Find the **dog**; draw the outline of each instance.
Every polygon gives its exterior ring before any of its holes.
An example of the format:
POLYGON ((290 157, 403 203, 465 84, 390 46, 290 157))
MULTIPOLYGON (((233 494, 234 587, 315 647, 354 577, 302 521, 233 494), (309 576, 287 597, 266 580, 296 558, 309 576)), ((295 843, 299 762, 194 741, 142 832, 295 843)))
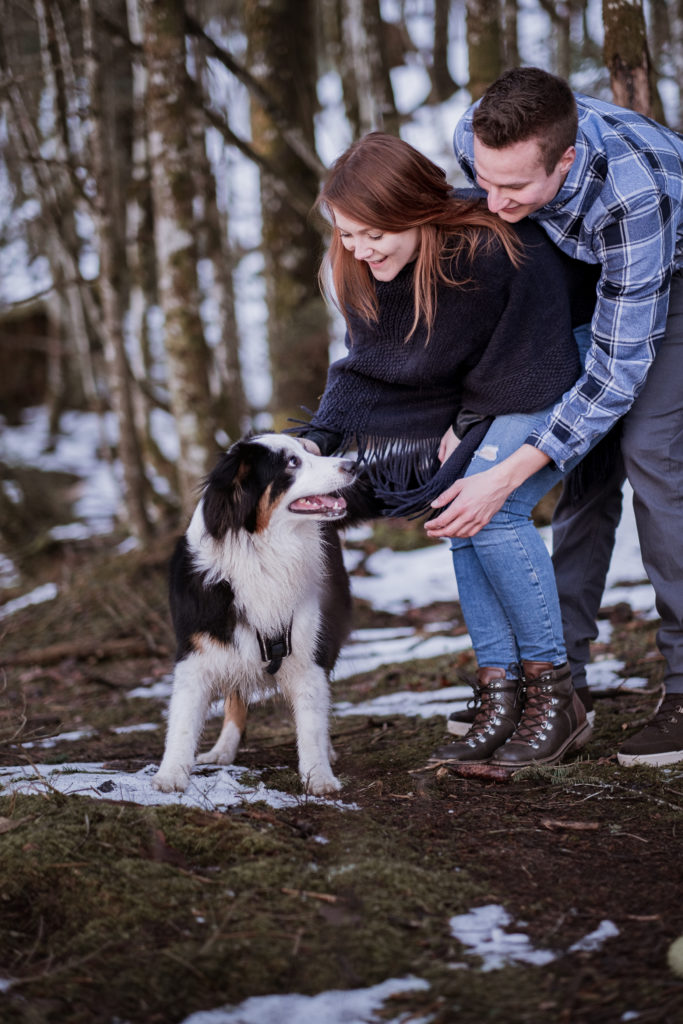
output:
POLYGON ((337 528, 347 517, 348 505, 341 492, 355 482, 354 460, 312 454, 299 439, 286 435, 264 434, 240 440, 222 455, 208 477, 186 533, 178 541, 170 566, 170 604, 177 646, 164 756, 152 785, 165 792, 186 790, 195 759, 195 752, 211 700, 218 695, 225 697, 225 715, 219 738, 211 750, 196 759, 201 764, 233 764, 245 725, 249 701, 271 692, 274 682, 290 706, 296 727, 299 773, 305 791, 319 796, 341 789, 330 763, 336 758, 329 739, 329 675, 351 628, 351 595, 337 528))

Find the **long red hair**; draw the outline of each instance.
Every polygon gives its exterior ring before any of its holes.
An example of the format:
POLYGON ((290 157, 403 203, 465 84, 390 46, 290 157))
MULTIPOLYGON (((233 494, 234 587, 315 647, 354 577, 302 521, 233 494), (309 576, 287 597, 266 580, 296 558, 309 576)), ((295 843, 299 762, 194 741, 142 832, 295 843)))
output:
POLYGON ((415 228, 419 229, 419 248, 414 270, 415 314, 409 338, 422 318, 430 334, 435 313, 437 281, 456 286, 468 280, 456 281, 445 272, 445 260, 464 252, 470 259, 478 247, 500 241, 514 265, 519 265, 521 254, 519 242, 511 228, 477 200, 473 201, 455 197, 443 170, 405 141, 388 134, 373 131, 352 144, 333 164, 323 184, 315 206, 333 226, 332 239, 319 271, 322 291, 340 310, 349 324, 349 313, 354 313, 369 321, 377 320, 377 299, 373 277, 366 263, 357 259, 342 244, 340 233, 334 226, 333 208, 337 208, 344 216, 378 230, 393 233, 415 228))

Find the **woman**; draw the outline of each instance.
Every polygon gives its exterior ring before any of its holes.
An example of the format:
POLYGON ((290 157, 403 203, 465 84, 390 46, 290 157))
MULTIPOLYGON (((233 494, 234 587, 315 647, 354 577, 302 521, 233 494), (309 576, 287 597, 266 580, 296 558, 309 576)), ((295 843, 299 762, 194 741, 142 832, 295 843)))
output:
MULTIPOLYGON (((401 515, 423 513, 458 476, 479 473, 513 454, 579 374, 580 363, 572 332, 571 293, 586 283, 572 278, 568 263, 531 221, 512 227, 490 213, 483 204, 454 195, 442 170, 401 139, 373 132, 352 145, 332 166, 316 205, 332 224, 332 240, 321 270, 322 287, 346 318, 348 355, 331 366, 321 404, 304 435, 324 453, 358 447, 377 495, 390 513, 401 515)), ((467 735, 436 752, 436 756, 457 766, 472 762, 506 768, 557 761, 587 741, 591 732, 567 667, 558 600, 550 557, 529 516, 535 503, 561 476, 555 468, 547 465, 516 490, 487 525, 473 536, 453 537, 451 545, 461 604, 478 662, 478 707, 467 735)), ((582 310, 575 322, 588 319, 582 310)))

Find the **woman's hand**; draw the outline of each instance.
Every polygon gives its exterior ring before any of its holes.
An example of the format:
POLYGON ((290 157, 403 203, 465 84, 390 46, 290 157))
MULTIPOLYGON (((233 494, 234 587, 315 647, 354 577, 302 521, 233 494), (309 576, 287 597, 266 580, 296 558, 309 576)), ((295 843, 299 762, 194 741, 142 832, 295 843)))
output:
POLYGON ((472 537, 484 527, 502 506, 511 491, 506 480, 500 480, 499 467, 494 468, 472 476, 459 479, 433 501, 432 506, 445 510, 438 516, 425 523, 425 530, 430 538, 453 537, 472 537))
POLYGON ((458 480, 432 502, 432 507, 445 509, 442 513, 425 524, 425 530, 430 538, 453 537, 472 537, 481 530, 501 508, 510 493, 536 472, 551 462, 550 458, 542 451, 528 444, 524 444, 506 459, 487 470, 458 480))
POLYGON ((304 437, 299 437, 298 440, 309 453, 320 456, 321 452, 319 446, 315 442, 304 437))
POLYGON ((450 456, 460 443, 460 439, 455 434, 452 427, 449 427, 441 440, 438 455, 438 459, 442 465, 450 456))

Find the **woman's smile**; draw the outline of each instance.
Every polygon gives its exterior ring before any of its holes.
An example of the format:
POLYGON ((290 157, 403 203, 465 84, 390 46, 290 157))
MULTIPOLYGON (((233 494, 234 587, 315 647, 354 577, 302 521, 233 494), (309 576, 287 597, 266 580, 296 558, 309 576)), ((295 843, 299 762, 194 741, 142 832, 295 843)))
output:
POLYGON ((387 232, 375 227, 352 220, 333 207, 334 222, 345 248, 358 260, 366 262, 375 279, 382 281, 392 281, 402 269, 417 256, 419 245, 419 232, 417 228, 410 228, 401 232, 387 232))

